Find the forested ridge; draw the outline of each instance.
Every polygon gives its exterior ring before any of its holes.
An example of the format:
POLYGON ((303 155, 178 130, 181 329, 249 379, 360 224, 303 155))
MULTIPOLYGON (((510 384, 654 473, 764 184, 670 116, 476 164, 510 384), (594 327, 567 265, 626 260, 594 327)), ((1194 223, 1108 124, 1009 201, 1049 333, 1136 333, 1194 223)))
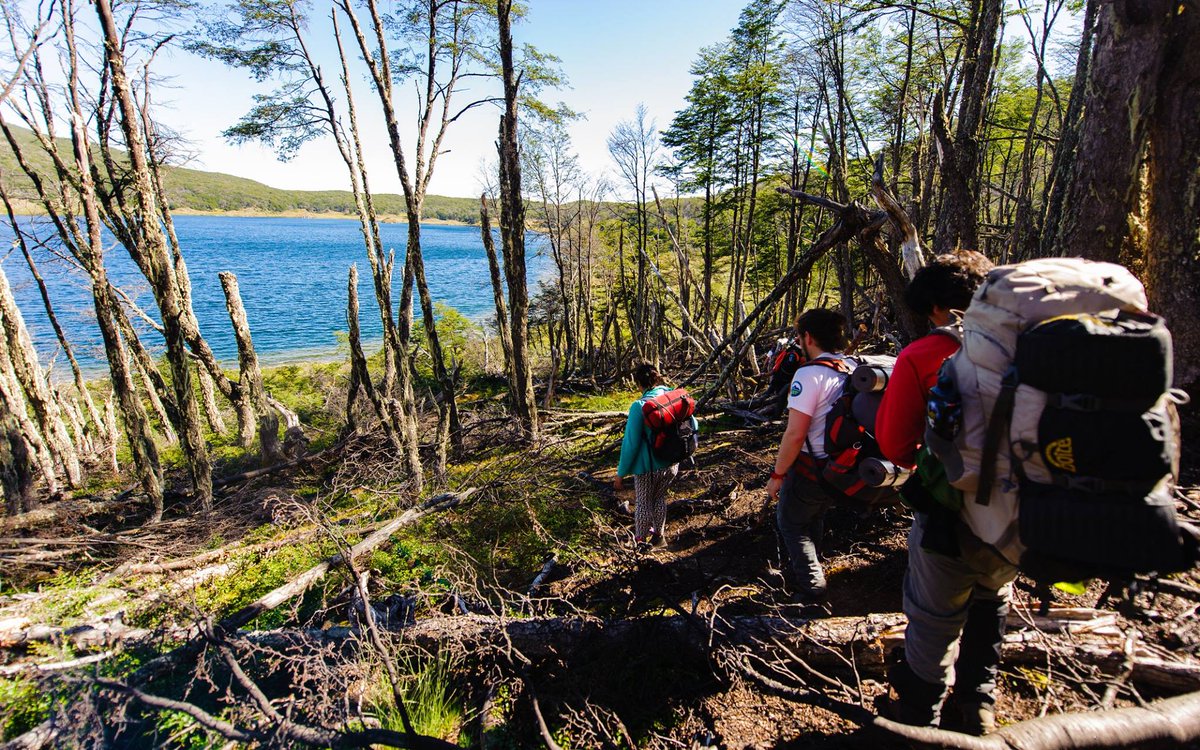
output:
MULTIPOLYGON (((332 214, 351 216, 355 212, 353 195, 347 191, 332 190, 316 191, 286 190, 275 188, 247 178, 190 168, 175 163, 186 158, 184 154, 176 154, 163 169, 163 187, 171 210, 189 212, 279 214, 291 212, 304 212, 317 215, 332 214)), ((425 218, 469 224, 478 224, 477 202, 473 199, 430 195, 425 218)), ((10 146, 3 144, 0 148, 0 166, 8 180, 7 186, 14 200, 28 202, 22 205, 36 211, 37 193, 29 179, 19 168, 10 146)), ((33 134, 25 128, 13 126, 13 135, 35 170, 42 176, 53 174, 51 160, 38 150, 33 134)), ((385 216, 398 216, 403 213, 403 197, 392 194, 380 194, 376 196, 379 212, 385 216)), ((114 158, 124 162, 128 158, 117 148, 114 158)), ((69 150, 71 144, 67 140, 58 146, 69 150)))
POLYGON ((609 133, 610 175, 585 173, 570 141, 571 109, 552 98, 565 81, 552 52, 520 43, 523 24, 537 24, 537 3, 246 0, 213 6, 64 0, 48 6, 8 8, 0 193, 15 239, 0 268, 0 737, 4 747, 868 747, 1057 748, 1194 745, 1200 735, 1200 578, 1195 571, 1048 591, 1020 578, 1008 622, 995 733, 982 738, 897 724, 874 714, 888 660, 905 639, 901 601, 910 514, 902 505, 832 508, 820 544, 830 585, 826 601, 813 605, 788 596, 766 485, 785 424, 762 405, 774 348, 803 310, 833 307, 849 320, 857 353, 895 353, 930 329, 903 301, 907 280, 937 253, 976 249, 998 264, 1070 256, 1121 263, 1135 272, 1174 336, 1174 383, 1183 423, 1180 486, 1167 489, 1181 519, 1200 520, 1195 434, 1200 354, 1200 8, 1193 0, 922 0, 910 1, 750 0, 723 42, 697 51, 685 106, 664 124, 639 107, 609 133), (192 309, 193 286, 171 216, 175 210, 346 212, 358 223, 365 262, 345 268, 346 339, 335 361, 264 369, 236 275, 219 275, 239 358, 218 362, 192 309), (335 144, 352 191, 302 194, 180 168, 180 147, 155 124, 154 56, 174 44, 275 86, 224 133, 231 141, 265 143, 285 157, 317 139, 335 144), (650 361, 696 397, 700 448, 669 491, 667 547, 634 544, 629 491, 612 488, 637 362, 650 361), (420 222, 433 217, 478 224, 495 316, 482 326, 438 304, 428 286, 420 222), (496 112, 494 180, 478 199, 444 199, 426 194, 460 113, 481 106, 496 112), (108 373, 85 379, 38 268, 63 263, 90 292, 108 373), (53 359, 36 352, 4 270, 27 266, 60 346, 53 359), (108 279, 111 254, 129 254, 153 295, 148 311, 108 279), (526 229, 544 234, 553 273, 528 288, 526 229), (367 163, 361 140, 364 117, 383 123, 391 163, 367 163), (406 248, 384 247, 379 225, 395 217, 407 222, 406 248), (361 314, 380 315, 380 350, 363 348, 361 314), (403 193, 385 197, 369 187, 380 169, 396 175, 403 193), (31 206, 44 220, 18 220, 31 206))

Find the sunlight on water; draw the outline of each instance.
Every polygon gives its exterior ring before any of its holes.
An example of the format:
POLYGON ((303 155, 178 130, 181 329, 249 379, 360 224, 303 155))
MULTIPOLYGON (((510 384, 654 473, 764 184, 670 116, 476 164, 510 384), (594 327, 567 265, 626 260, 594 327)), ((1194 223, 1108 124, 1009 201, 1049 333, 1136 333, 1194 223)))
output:
MULTIPOLYGON (((205 337, 220 360, 235 361, 237 350, 217 273, 230 270, 236 274, 259 357, 267 363, 332 357, 338 344, 335 332, 346 331, 346 288, 349 265, 356 263, 359 269, 360 325, 365 344, 380 341, 382 328, 358 221, 330 219, 177 216, 174 221, 192 282, 193 305, 205 337)), ((480 323, 493 317, 494 306, 487 263, 478 227, 427 225, 422 227, 422 244, 428 281, 434 299, 452 306, 480 323)), ((90 372, 107 370, 85 274, 43 249, 33 250, 60 321, 83 367, 90 372)), ((41 298, 19 249, 6 253, 2 263, 37 347, 48 363, 59 347, 44 312, 41 298)), ((157 318, 149 287, 123 248, 110 245, 106 264, 112 281, 126 291, 148 313, 157 318)), ((396 251, 393 301, 398 304, 407 234, 404 224, 381 225, 384 249, 396 251)), ((542 251, 544 239, 531 233, 527 241, 530 286, 553 265, 542 251)), ((46 220, 31 216, 22 220, 22 228, 49 237, 46 220)), ((161 337, 154 333, 143 340, 160 350, 161 337)), ((54 373, 61 377, 67 369, 61 354, 54 373)))

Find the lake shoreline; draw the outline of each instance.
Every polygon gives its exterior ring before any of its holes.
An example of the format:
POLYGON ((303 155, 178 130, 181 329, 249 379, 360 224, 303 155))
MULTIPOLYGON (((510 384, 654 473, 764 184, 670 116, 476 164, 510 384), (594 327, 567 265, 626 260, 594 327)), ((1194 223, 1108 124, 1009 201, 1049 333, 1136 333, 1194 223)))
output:
MULTIPOLYGON (((299 209, 277 212, 270 212, 252 209, 239 209, 231 211, 210 211, 188 208, 175 208, 171 210, 171 215, 240 218, 330 219, 359 220, 357 214, 338 212, 315 212, 299 209)), ((47 216, 46 211, 38 204, 30 201, 19 199, 13 201, 15 214, 19 216, 47 216)), ((434 218, 422 218, 421 225, 468 227, 478 227, 478 223, 474 223, 434 218)), ((407 217, 399 214, 381 214, 376 217, 382 224, 408 224, 407 217)))

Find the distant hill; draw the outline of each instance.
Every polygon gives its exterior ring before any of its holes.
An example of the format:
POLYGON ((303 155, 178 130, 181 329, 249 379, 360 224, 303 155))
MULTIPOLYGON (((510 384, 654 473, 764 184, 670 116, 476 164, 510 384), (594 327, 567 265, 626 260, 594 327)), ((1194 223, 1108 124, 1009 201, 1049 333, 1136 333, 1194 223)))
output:
MULTIPOLYGON (((168 167, 164 174, 164 187, 173 210, 209 212, 280 214, 302 212, 316 214, 356 214, 353 198, 349 191, 310 191, 277 189, 247 178, 180 167, 168 167)), ((425 201, 424 218, 442 221, 477 224, 479 220, 479 204, 477 198, 457 198, 429 195, 425 201)), ((30 181, 17 165, 15 157, 6 140, 0 137, 0 167, 5 185, 11 196, 31 200, 35 197, 30 181)), ((51 163, 29 130, 12 127, 22 151, 41 174, 51 173, 51 163)), ((374 194, 376 212, 394 221, 404 215, 403 196, 395 194, 374 194)), ((63 153, 70 154, 70 142, 62 141, 63 153)))

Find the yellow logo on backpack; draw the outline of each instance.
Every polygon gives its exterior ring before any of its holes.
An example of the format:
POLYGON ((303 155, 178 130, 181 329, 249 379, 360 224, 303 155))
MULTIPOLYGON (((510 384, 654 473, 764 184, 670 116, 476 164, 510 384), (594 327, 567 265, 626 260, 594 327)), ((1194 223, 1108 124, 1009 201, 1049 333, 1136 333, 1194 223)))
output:
POLYGON ((1047 445, 1044 452, 1047 462, 1054 467, 1067 472, 1076 473, 1076 468, 1071 437, 1065 437, 1054 441, 1047 445))

